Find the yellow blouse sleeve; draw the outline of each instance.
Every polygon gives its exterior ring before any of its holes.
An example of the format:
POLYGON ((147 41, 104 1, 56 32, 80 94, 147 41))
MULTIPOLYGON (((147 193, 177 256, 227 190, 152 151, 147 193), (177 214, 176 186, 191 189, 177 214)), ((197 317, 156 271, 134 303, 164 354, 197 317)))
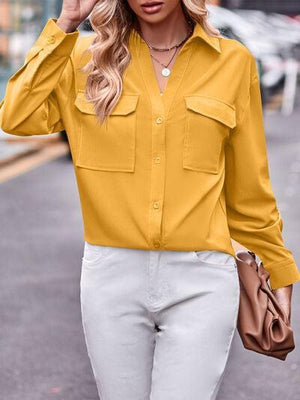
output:
MULTIPOLYGON (((58 89, 62 76, 66 77, 65 82, 66 87, 71 84, 73 71, 70 56, 72 52, 79 34, 79 30, 69 33, 64 32, 56 23, 57 18, 50 18, 47 22, 39 37, 27 54, 24 65, 8 80, 4 97, 0 104, 0 126, 4 132, 15 135, 25 135, 48 134, 57 132, 64 129, 62 121, 58 99, 58 89)), ((68 98, 68 91, 64 90, 65 96, 61 100, 64 104, 68 98)))
POLYGON ((228 224, 232 238, 257 254, 270 274, 270 286, 274 289, 288 285, 300 280, 300 274, 291 251, 285 247, 282 236, 283 222, 275 200, 270 180, 261 98, 260 87, 258 73, 254 57, 252 57, 250 85, 248 97, 236 126, 232 131, 226 147, 226 167, 225 190, 226 195, 228 224))

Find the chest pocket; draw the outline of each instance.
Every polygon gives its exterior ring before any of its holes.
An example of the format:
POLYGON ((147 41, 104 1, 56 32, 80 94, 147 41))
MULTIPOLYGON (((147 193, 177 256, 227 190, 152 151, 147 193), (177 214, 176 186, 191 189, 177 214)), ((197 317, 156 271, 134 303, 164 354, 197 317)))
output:
POLYGON ((183 168, 207 173, 218 174, 220 167, 220 159, 224 141, 232 128, 236 125, 236 116, 234 106, 212 97, 196 95, 192 96, 185 96, 186 114, 184 137, 183 156, 183 168))
POLYGON ((76 166, 89 169, 107 171, 113 171, 134 172, 135 165, 136 127, 136 110, 139 94, 130 94, 122 95, 118 102, 111 113, 106 119, 102 125, 98 123, 93 104, 88 102, 85 97, 84 90, 79 90, 76 97, 75 105, 80 112, 80 132, 76 160, 76 166))

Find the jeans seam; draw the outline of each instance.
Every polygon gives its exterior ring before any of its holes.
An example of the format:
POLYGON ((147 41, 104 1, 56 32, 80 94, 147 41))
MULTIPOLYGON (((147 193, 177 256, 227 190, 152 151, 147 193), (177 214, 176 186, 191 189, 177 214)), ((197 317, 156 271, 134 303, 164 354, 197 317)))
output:
MULTIPOLYGON (((83 333, 84 333, 85 343, 87 351, 88 356, 90 360, 91 367, 94 375, 99 397, 101 399, 103 394, 102 387, 100 380, 100 379, 94 366, 95 365, 95 361, 92 355, 92 353, 89 347, 87 339, 87 332, 85 327, 84 310, 82 294, 81 283, 80 284, 80 300, 81 308, 80 306, 81 312, 81 318, 83 333)), ((82 283, 82 274, 81 276, 81 281, 82 283)))
MULTIPOLYGON (((233 339, 236 328, 238 315, 239 305, 240 290, 239 285, 239 280, 237 283, 235 308, 234 317, 234 318, 231 331, 227 345, 225 355, 225 362, 224 369, 222 373, 218 378, 210 394, 209 399, 210 400, 215 400, 215 395, 218 393, 221 382, 224 376, 229 356, 229 353, 233 339), (217 387, 218 389, 216 393, 216 391, 217 387)), ((237 278, 238 280, 238 275, 237 278)))

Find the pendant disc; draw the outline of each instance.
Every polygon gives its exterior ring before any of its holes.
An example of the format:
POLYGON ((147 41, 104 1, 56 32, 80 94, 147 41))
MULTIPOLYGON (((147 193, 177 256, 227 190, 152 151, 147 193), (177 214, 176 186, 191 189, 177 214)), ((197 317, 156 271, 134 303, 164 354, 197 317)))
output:
POLYGON ((161 72, 163 76, 168 77, 170 74, 170 69, 166 68, 164 68, 161 72))

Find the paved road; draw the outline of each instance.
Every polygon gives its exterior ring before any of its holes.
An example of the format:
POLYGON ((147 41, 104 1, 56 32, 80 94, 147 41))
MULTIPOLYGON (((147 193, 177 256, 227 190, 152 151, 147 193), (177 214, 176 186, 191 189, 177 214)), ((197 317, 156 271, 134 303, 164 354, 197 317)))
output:
MULTIPOLYGON (((97 393, 86 351, 80 317, 79 290, 80 267, 83 248, 83 231, 77 189, 72 165, 64 156, 0 185, 1 254, 0 305, 0 400, 46 400, 51 399, 74 400, 98 400, 97 393)), ((300 286, 295 285, 294 289, 292 318, 298 347, 284 362, 255 354, 244 349, 236 331, 224 379, 217 400, 296 400, 300 398, 300 298, 300 286)), ((274 189, 284 220, 286 245, 291 248, 300 264, 299 233, 300 212, 299 208, 300 198, 300 112, 286 119, 275 116, 266 117, 266 125, 271 175, 274 189)))

